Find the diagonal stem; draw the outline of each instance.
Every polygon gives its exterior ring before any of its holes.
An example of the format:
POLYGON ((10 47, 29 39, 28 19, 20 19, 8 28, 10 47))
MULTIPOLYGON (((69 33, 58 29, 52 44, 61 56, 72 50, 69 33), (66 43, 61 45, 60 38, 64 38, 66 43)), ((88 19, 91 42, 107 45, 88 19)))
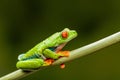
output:
MULTIPOLYGON (((73 50, 70 52, 70 56, 68 57, 64 57, 57 60, 52 64, 53 65, 51 66, 56 65, 66 62, 73 60, 77 58, 79 58, 86 55, 90 54, 101 49, 111 45, 120 41, 120 32, 118 32, 114 34, 100 40, 90 44, 77 49, 73 50)), ((30 71, 24 71, 20 69, 15 71, 0 78, 0 80, 14 80, 22 78, 35 72, 41 70, 45 68, 46 67, 43 67, 38 70, 30 71)))

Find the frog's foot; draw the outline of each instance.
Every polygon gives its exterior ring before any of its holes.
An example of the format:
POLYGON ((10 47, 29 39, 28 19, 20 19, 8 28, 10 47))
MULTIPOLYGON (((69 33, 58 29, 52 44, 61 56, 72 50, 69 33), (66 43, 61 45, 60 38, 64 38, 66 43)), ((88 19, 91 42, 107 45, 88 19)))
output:
POLYGON ((64 69, 65 68, 65 64, 63 62, 60 66, 61 69, 64 69))
POLYGON ((70 53, 70 51, 60 51, 56 54, 58 54, 63 57, 69 57, 70 53))
POLYGON ((51 65, 54 61, 54 59, 50 59, 50 57, 48 60, 47 58, 44 62, 43 66, 47 66, 51 65))

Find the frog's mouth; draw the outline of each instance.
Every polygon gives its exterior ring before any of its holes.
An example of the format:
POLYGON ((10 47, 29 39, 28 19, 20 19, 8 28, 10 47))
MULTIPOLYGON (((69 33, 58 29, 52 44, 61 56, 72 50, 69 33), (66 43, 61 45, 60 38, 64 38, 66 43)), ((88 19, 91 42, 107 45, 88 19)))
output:
POLYGON ((63 47, 68 43, 63 43, 55 47, 50 47, 49 49, 57 53, 63 49, 63 47))

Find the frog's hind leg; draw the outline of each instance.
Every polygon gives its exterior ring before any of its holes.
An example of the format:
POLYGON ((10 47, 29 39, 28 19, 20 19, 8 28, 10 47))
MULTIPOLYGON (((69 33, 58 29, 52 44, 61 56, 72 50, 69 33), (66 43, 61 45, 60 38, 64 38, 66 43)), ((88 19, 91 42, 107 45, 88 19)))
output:
POLYGON ((44 64, 44 60, 42 59, 31 59, 27 60, 21 61, 16 62, 18 63, 16 64, 17 68, 24 69, 36 69, 43 65, 44 64))

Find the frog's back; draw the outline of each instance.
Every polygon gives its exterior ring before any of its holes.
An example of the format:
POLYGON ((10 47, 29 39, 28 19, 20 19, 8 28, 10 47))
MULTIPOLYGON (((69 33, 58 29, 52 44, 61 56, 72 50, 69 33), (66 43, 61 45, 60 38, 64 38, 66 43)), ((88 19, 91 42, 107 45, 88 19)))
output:
POLYGON ((48 38, 43 41, 39 43, 34 47, 28 51, 27 51, 23 57, 24 58, 28 58, 35 55, 39 55, 42 54, 44 49, 54 46, 56 42, 55 43, 56 35, 58 35, 58 33, 56 33, 54 34, 48 38))
POLYGON ((45 47, 43 44, 43 42, 42 42, 38 44, 34 47, 28 51, 24 54, 23 59, 29 58, 36 55, 42 54, 42 52, 45 47))

